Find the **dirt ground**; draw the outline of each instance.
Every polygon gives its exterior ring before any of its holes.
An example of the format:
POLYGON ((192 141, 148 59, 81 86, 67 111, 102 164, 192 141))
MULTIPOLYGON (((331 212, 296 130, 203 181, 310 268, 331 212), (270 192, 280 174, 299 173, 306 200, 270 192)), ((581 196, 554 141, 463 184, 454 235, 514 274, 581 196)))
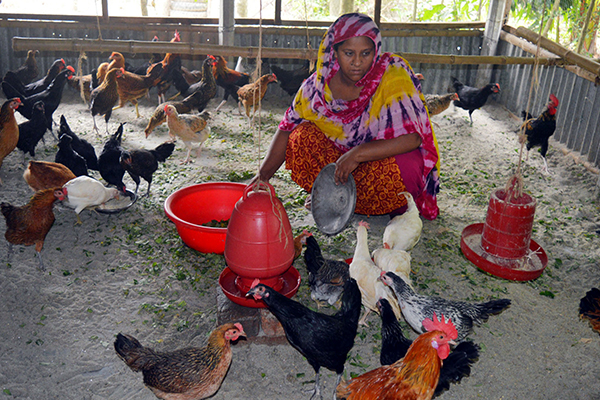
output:
MULTIPOLYGON (((46 238, 43 256, 48 271, 41 272, 33 247, 16 246, 11 259, 7 261, 7 246, 0 243, 0 386, 3 398, 27 399, 144 400, 155 398, 142 382, 142 376, 131 371, 114 353, 113 342, 118 331, 130 334, 159 351, 203 345, 209 332, 216 327, 217 278, 225 266, 224 256, 198 253, 184 245, 162 208, 166 197, 177 189, 204 181, 247 181, 257 170, 260 138, 261 157, 290 99, 268 93, 263 104, 261 132, 250 128, 231 100, 220 112, 213 112, 220 99, 214 99, 208 108, 213 114, 211 137, 205 143, 201 157, 190 165, 180 166, 186 152, 179 142, 174 153, 157 171, 151 193, 122 214, 108 215, 85 210, 79 226, 72 210, 59 205, 55 209, 56 222, 46 238)), ((434 119, 442 160, 442 188, 439 196, 440 216, 434 221, 425 221, 421 241, 413 251, 413 280, 419 293, 461 300, 481 301, 493 298, 510 298, 513 305, 475 330, 469 337, 482 348, 471 374, 438 398, 443 399, 600 399, 600 336, 578 317, 579 299, 592 287, 600 287, 599 258, 598 176, 587 170, 577 159, 561 152, 557 143, 552 141, 548 157, 551 175, 540 174, 541 158, 534 150, 522 167, 525 190, 538 200, 532 238, 546 250, 549 262, 541 277, 531 282, 511 282, 483 273, 460 253, 460 234, 467 225, 484 221, 491 191, 504 186, 517 167, 519 146, 514 132, 519 121, 501 106, 491 103, 475 113, 471 128, 466 111, 451 108, 434 119)), ((233 363, 216 399, 306 399, 314 378, 312 367, 288 344, 266 345, 243 340, 233 347, 233 363)), ((343 259, 353 256, 356 223, 363 218, 370 222, 370 249, 378 247, 388 217, 355 216, 349 228, 332 238, 319 233, 310 214, 302 207, 307 194, 292 182, 287 171, 280 170, 272 182, 286 208, 295 234, 306 228, 313 231, 327 257, 343 259)), ((146 140, 143 130, 157 102, 154 94, 140 103, 141 118, 137 119, 132 106, 115 111, 108 127, 111 134, 125 121, 124 148, 152 148, 168 139, 164 124, 146 140)), ((369 327, 361 327, 345 368, 347 377, 379 367, 380 321, 376 313, 368 317, 369 327)), ((54 120, 64 113, 73 130, 100 150, 107 137, 103 121, 99 118, 100 136, 92 131, 92 117, 76 94, 67 88, 54 120)), ((7 157, 0 171, 3 183, 1 201, 20 205, 27 202, 32 192, 22 179, 24 154, 17 150, 7 157)), ((46 142, 38 145, 36 159, 53 161, 57 143, 46 133, 46 142)), ((325 369, 322 374, 323 397, 331 398, 336 374, 325 369)), ((314 308, 304 279, 296 298, 314 308)), ((293 263, 304 278, 308 275, 302 258, 293 263)), ((135 188, 128 176, 126 186, 135 188)), ((411 339, 417 335, 406 328, 411 339)))

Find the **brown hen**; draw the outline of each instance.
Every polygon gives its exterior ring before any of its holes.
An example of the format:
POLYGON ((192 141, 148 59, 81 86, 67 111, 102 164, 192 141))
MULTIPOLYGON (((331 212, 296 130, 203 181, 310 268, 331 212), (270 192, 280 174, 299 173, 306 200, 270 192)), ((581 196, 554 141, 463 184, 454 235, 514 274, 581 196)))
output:
POLYGON ((439 95, 431 94, 425 94, 425 103, 427 108, 429 112, 430 117, 441 113, 448 108, 452 101, 460 99, 456 93, 450 93, 448 94, 439 95))
POLYGON ((119 333, 114 343, 115 350, 121 359, 135 372, 142 371, 145 383, 159 399, 179 400, 204 399, 216 393, 222 384, 231 363, 232 357, 231 342, 246 335, 240 323, 230 323, 219 326, 212 332, 205 347, 201 348, 186 348, 167 353, 160 353, 143 346, 132 336, 119 333))
POLYGON ((94 131, 99 132, 95 121, 95 115, 103 115, 106 123, 106 130, 108 134, 108 121, 111 115, 113 107, 119 99, 118 88, 116 78, 117 69, 112 69, 107 74, 103 82, 91 92, 90 99, 90 108, 94 121, 94 131))
POLYGON ((140 117, 138 106, 138 99, 146 95, 151 87, 153 87, 163 73, 163 66, 159 63, 151 65, 146 76, 141 76, 127 71, 123 68, 119 69, 116 74, 117 82, 117 89, 119 96, 119 105, 112 110, 125 106, 126 101, 130 101, 135 107, 137 119, 140 117))
POLYGON ((242 86, 237 92, 238 98, 239 100, 238 105, 240 109, 240 115, 241 113, 241 106, 243 103, 247 117, 250 118, 250 110, 254 108, 254 112, 256 107, 265 95, 269 83, 277 82, 277 77, 273 74, 265 74, 255 82, 242 86))
MULTIPOLYGON (((12 98, 12 99, 5 101, 0 109, 0 168, 2 165, 4 158, 16 148, 19 137, 19 128, 15 117, 14 112, 22 103, 19 98, 12 98)), ((0 184, 2 184, 2 180, 0 178, 0 184)))
POLYGON ((58 187, 62 187, 66 183, 72 179, 76 178, 76 176, 69 168, 62 164, 53 162, 31 160, 23 175, 24 179, 31 188, 35 191, 58 187))

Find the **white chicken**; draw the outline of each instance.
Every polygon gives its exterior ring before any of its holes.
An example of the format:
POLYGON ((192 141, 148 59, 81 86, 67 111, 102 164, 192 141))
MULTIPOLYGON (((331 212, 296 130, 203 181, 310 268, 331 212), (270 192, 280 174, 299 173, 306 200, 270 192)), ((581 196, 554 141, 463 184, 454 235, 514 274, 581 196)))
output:
POLYGON ((414 200, 411 194, 407 192, 401 192, 407 200, 407 211, 401 215, 395 216, 387 225, 383 234, 383 247, 398 250, 410 251, 418 242, 421 235, 423 224, 414 200))
POLYGON ((169 130, 169 134, 174 141, 177 137, 181 138, 188 150, 186 158, 181 164, 186 164, 190 162, 190 155, 192 148, 192 143, 199 143, 197 150, 197 157, 201 155, 202 144, 206 141, 210 134, 210 128, 207 124, 207 120, 211 114, 205 113, 198 115, 179 115, 176 109, 173 105, 167 104, 164 109, 169 130))
POLYGON ((395 299, 392 293, 385 288, 385 286, 379 278, 382 271, 372 260, 368 245, 368 222, 360 221, 357 230, 357 239, 354 256, 349 268, 350 277, 355 279, 361 292, 362 298, 362 303, 365 308, 365 313, 359 322, 362 325, 366 325, 365 320, 371 310, 378 312, 376 303, 379 299, 384 298, 388 300, 392 306, 397 317, 400 318, 401 312, 395 299))
POLYGON ((80 212, 85 208, 97 206, 105 203, 109 200, 113 198, 119 199, 119 191, 115 188, 107 188, 99 181, 88 176, 83 175, 73 179, 64 184, 63 188, 63 192, 66 196, 64 203, 70 207, 75 209, 77 216, 77 225, 82 223, 79 216, 80 212))
POLYGON ((411 256, 408 252, 401 250, 382 248, 372 251, 372 256, 375 263, 383 272, 393 272, 400 277, 412 287, 412 283, 410 278, 411 266, 411 256))

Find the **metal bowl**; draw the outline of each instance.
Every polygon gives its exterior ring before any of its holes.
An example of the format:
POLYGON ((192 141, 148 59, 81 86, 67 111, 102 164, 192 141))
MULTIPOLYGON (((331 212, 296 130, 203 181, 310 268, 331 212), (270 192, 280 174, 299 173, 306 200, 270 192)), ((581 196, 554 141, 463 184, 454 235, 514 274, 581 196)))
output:
POLYGON ((324 233, 330 235, 334 235, 344 230, 354 213, 356 205, 356 185, 353 177, 350 173, 347 183, 338 185, 334 181, 334 175, 336 167, 335 163, 331 163, 324 167, 317 177, 313 185, 311 196, 311 211, 316 224, 319 230, 324 233))
POLYGON ((127 189, 124 196, 122 193, 120 195, 121 199, 112 199, 103 204, 99 205, 96 209, 99 213, 109 214, 113 214, 121 212, 128 209, 130 207, 137 201, 138 197, 135 193, 127 189), (127 201, 122 198, 127 197, 127 201))

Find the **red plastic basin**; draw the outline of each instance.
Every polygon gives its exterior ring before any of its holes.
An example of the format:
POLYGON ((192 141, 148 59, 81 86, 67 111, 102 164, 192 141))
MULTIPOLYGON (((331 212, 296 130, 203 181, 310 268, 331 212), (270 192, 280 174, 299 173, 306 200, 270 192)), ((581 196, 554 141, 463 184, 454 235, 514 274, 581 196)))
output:
POLYGON ((236 203, 243 195, 246 185, 241 183, 223 182, 209 182, 186 187, 173 192, 165 201, 164 210, 169 219, 175 223, 178 233, 186 245, 200 252, 222 254, 224 253, 227 228, 208 227, 201 225, 214 220, 229 220, 236 203))

